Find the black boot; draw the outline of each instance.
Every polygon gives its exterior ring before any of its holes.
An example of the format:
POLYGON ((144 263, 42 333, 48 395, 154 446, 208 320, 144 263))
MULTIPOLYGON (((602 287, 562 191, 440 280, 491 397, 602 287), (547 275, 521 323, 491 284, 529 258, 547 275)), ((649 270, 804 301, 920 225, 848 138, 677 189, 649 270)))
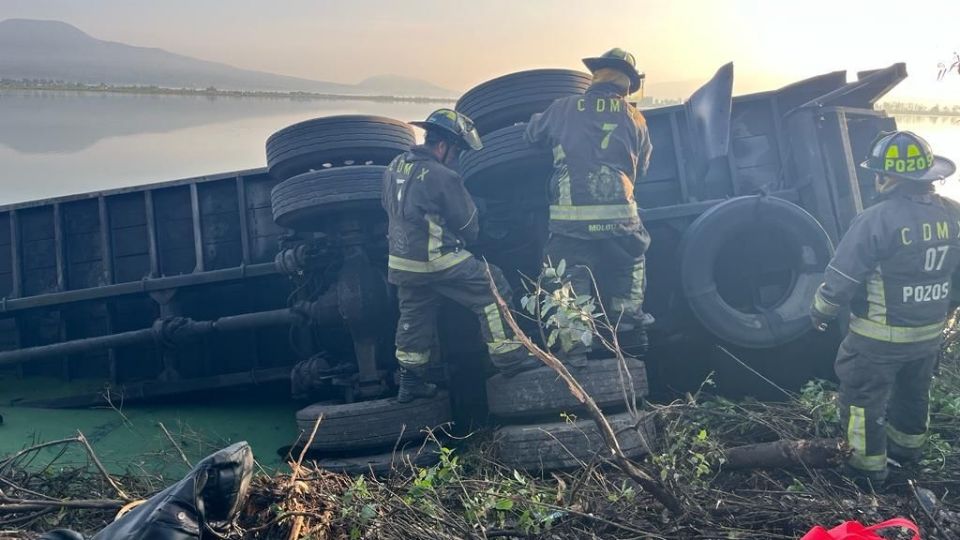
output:
POLYGON ((437 389, 436 385, 426 382, 423 378, 425 371, 425 367, 421 366, 413 368, 399 367, 400 379, 398 393, 396 399, 397 403, 407 403, 419 398, 429 398, 434 397, 437 393, 437 389))
POLYGON ((908 448, 900 446, 888 439, 887 446, 888 455, 902 465, 914 464, 920 460, 923 456, 923 448, 908 448))
POLYGON ((871 491, 882 492, 888 476, 888 468, 878 471, 866 471, 855 468, 845 463, 843 467, 843 474, 859 488, 865 491, 871 491))

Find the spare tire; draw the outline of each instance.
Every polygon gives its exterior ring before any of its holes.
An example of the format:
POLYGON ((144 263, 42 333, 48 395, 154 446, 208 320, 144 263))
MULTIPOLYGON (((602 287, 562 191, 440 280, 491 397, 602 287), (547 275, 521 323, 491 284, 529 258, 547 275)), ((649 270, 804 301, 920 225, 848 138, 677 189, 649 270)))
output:
POLYGON ((518 188, 544 186, 552 171, 552 157, 549 151, 528 144, 522 137, 527 124, 518 124, 492 132, 482 138, 484 146, 481 150, 464 152, 460 159, 460 170, 468 189, 475 194, 498 198, 513 198, 518 188), (517 182, 527 186, 516 186, 517 182))
MULTIPOLYGON (((499 418, 531 417, 546 414, 553 414, 583 410, 583 405, 573 397, 565 383, 549 367, 542 367, 521 373, 510 378, 499 374, 487 380, 487 396, 489 412, 499 418)), ((599 407, 611 410, 625 407, 625 395, 622 384, 619 361, 615 358, 590 361, 586 369, 573 371, 573 375, 599 407)), ((644 362, 627 358, 628 371, 631 376, 635 396, 639 398, 647 395, 649 391, 644 362)))
POLYGON ((415 143, 413 130, 407 123, 384 117, 364 115, 343 115, 312 119, 289 126, 271 135, 266 142, 266 153, 268 170, 272 176, 281 181, 309 171, 345 165, 387 165, 397 155, 405 151, 415 143))
POLYGON ((810 329, 809 309, 833 251, 832 243, 819 222, 801 207, 782 199, 765 196, 746 196, 728 200, 709 209, 695 220, 686 231, 680 247, 682 288, 693 312, 706 329, 722 340, 747 348, 766 348, 778 346, 798 338, 810 329))
MULTIPOLYGON (((593 420, 586 419, 569 422, 561 422, 545 424, 515 425, 501 427, 495 433, 495 453, 502 463, 512 468, 534 472, 548 472, 554 470, 575 468, 600 458, 610 457, 609 451, 593 420)), ((647 454, 649 450, 656 447, 655 442, 656 433, 652 413, 641 412, 639 425, 635 425, 632 416, 628 413, 608 415, 607 419, 616 434, 623 453, 630 458, 636 458, 647 454)))
POLYGON ((457 102, 454 108, 472 119, 481 135, 503 128, 518 122, 527 122, 532 114, 544 111, 555 99, 582 93, 589 87, 592 78, 589 74, 573 70, 559 69, 538 69, 509 74, 485 82, 469 90, 457 102))
POLYGON ((435 428, 452 421, 448 395, 443 391, 433 398, 415 400, 408 403, 398 403, 394 397, 346 404, 317 403, 295 413, 298 426, 304 433, 304 441, 309 436, 317 419, 322 416, 319 427, 309 448, 313 451, 337 452, 358 449, 383 448, 393 448, 395 444, 424 438, 423 428, 435 428))
POLYGON ((274 186, 271 192, 271 204, 274 221, 281 226, 299 231, 315 231, 321 229, 322 217, 332 212, 350 212, 360 210, 379 209, 382 190, 383 176, 386 166, 362 165, 319 170, 305 173, 288 179, 274 186))

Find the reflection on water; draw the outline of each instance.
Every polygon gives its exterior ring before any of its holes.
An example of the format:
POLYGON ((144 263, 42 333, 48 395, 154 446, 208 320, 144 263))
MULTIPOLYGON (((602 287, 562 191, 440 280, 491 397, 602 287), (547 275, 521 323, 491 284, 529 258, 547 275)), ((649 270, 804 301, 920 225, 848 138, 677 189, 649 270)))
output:
POLYGON ((227 122, 238 118, 272 116, 301 110, 306 112, 316 105, 312 103, 284 100, 259 100, 253 107, 247 100, 194 96, 163 96, 120 94, 47 92, 37 91, 4 94, 0 103, 0 112, 4 121, 0 125, 0 144, 24 154, 44 153, 67 154, 83 151, 104 139, 149 133, 164 133, 195 126, 227 122))
POLYGON ((0 204, 107 189, 236 170, 265 166, 264 142, 271 133, 292 123, 319 116, 362 113, 387 116, 408 121, 425 117, 438 104, 394 103, 280 99, 19 91, 0 93, 0 204))
MULTIPOLYGON (((950 158, 955 162, 960 163, 960 117, 917 116, 913 115, 896 115, 899 129, 913 131, 928 141, 936 154, 950 158)), ((960 201, 960 175, 956 174, 937 185, 937 192, 960 201)))
MULTIPOLYGON (((0 93, 0 204, 265 166, 264 143, 269 134, 292 123, 319 116, 356 113, 381 115, 408 121, 425 117, 438 104, 386 103, 359 101, 303 101, 284 99, 20 91, 0 93)), ((940 117, 901 115, 896 118, 901 129, 911 129, 929 140, 936 152, 960 161, 960 117, 940 117)), ((937 188, 943 193, 960 200, 960 184, 956 176, 937 188)))

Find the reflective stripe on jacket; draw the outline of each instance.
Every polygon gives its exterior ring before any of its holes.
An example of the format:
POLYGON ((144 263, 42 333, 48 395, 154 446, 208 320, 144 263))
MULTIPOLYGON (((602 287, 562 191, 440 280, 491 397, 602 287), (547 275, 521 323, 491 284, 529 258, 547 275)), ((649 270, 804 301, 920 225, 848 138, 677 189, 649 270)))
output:
POLYGON ((388 215, 389 223, 389 279, 393 284, 402 279, 402 272, 430 273, 448 269, 471 257, 471 253, 464 249, 465 243, 475 241, 479 231, 477 209, 458 174, 440 163, 425 146, 417 146, 394 159, 385 172, 383 181, 382 204, 388 215))
POLYGON ((550 232, 585 239, 618 236, 642 230, 634 195, 634 182, 646 173, 652 147, 645 120, 640 112, 617 93, 615 85, 603 83, 592 85, 585 94, 557 99, 545 112, 532 115, 524 137, 530 143, 553 148, 554 170, 550 183, 550 232))
POLYGON ((825 280, 815 295, 813 309, 823 318, 834 318, 848 304, 851 310, 850 331, 868 338, 889 343, 915 343, 939 339, 950 303, 951 276, 960 264, 960 204, 930 192, 916 192, 917 186, 906 185, 896 189, 881 201, 855 218, 840 243, 832 260, 825 271, 825 280))

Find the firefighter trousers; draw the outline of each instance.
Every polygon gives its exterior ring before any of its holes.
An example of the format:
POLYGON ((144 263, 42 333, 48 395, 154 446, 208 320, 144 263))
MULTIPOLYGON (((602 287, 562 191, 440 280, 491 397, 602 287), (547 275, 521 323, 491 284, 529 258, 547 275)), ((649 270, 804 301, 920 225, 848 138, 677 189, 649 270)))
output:
MULTIPOLYGON (((643 304, 646 285, 645 264, 645 254, 650 238, 644 233, 638 232, 630 235, 592 239, 584 239, 552 234, 544 247, 544 259, 555 268, 561 260, 565 261, 567 277, 577 295, 595 296, 594 279, 600 292, 604 306, 611 321, 632 324, 641 324, 644 320, 643 304)), ((563 352, 568 355, 584 354, 587 348, 581 341, 560 341, 563 352)))
POLYGON ((885 474, 888 450, 893 459, 912 460, 919 458, 926 439, 929 420, 929 391, 939 349, 937 339, 931 344, 885 343, 851 333, 842 341, 835 364, 835 370, 840 382, 838 410, 843 431, 853 453, 847 462, 850 468, 866 474, 885 474))
MULTIPOLYGON (((404 278, 397 288, 400 314, 396 335, 396 356, 401 366, 408 368, 422 366, 429 362, 431 350, 436 342, 436 319, 438 306, 443 298, 449 299, 471 310, 479 317, 481 331, 493 364, 499 369, 504 369, 527 358, 526 351, 517 340, 501 315, 491 290, 484 262, 474 258, 470 258, 450 269, 429 273, 404 273, 404 278)), ((512 294, 510 287, 501 270, 490 264, 490 270, 500 295, 509 304, 512 294)))

